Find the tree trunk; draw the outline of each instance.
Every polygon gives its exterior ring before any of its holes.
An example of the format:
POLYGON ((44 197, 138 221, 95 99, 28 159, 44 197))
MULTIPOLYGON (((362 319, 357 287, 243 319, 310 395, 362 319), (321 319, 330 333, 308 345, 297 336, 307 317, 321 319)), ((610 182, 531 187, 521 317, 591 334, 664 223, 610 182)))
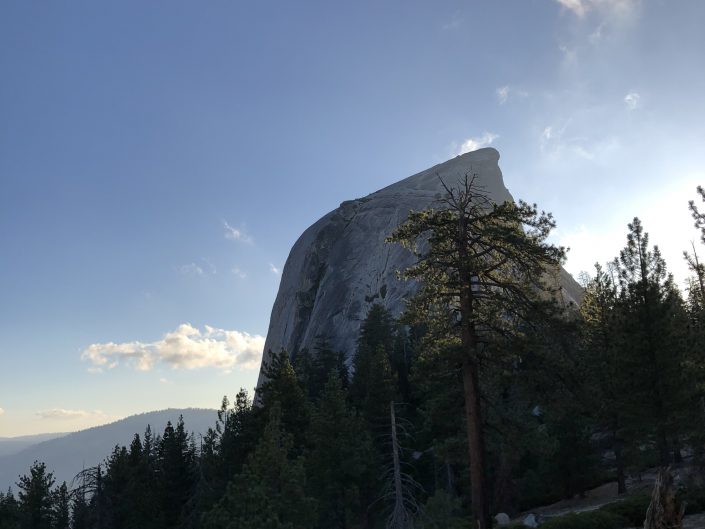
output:
POLYGON ((672 475, 669 467, 660 470, 656 480, 652 494, 651 501, 646 514, 643 529, 682 529, 682 522, 685 506, 678 501, 672 475))
POLYGON ((477 361, 478 343, 473 320, 473 307, 472 272, 464 267, 468 257, 468 250, 466 246, 467 227, 464 219, 461 215, 458 235, 457 246, 460 265, 458 269, 460 288, 461 341, 462 347, 462 373, 470 469, 471 497, 473 516, 473 529, 486 529, 491 528, 486 491, 486 480, 484 464, 484 442, 480 400, 479 377, 477 361))
POLYGON ((488 519, 487 503, 485 492, 484 451, 482 429, 482 421, 480 407, 480 401, 477 370, 470 359, 464 359, 462 367, 466 421, 468 440, 468 451, 470 462, 471 497, 473 516, 473 527, 479 529, 488 529, 491 525, 488 519))
POLYGON ((391 438, 392 442, 393 460, 393 474, 394 506, 392 512, 385 525, 386 529, 414 529, 414 514, 406 507, 409 499, 405 502, 404 492, 402 482, 403 479, 402 474, 399 454, 400 448, 397 435, 396 419, 395 414, 394 402, 392 401, 390 405, 391 438))
POLYGON ((621 439, 615 437, 614 442, 615 459, 617 470, 618 494, 624 494, 627 492, 626 483, 626 477, 623 450, 623 443, 621 439))

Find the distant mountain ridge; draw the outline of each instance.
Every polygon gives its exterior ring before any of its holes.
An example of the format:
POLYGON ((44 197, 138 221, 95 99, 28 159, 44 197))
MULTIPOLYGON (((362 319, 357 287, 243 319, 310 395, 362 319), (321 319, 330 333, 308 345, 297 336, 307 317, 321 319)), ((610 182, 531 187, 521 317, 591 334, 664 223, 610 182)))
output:
POLYGON ((50 433, 9 437, 0 437, 0 457, 17 453, 33 445, 56 438, 68 435, 67 431, 59 433, 50 433))
MULTIPOLYGON (((5 491, 9 487, 16 491, 16 482, 20 476, 28 473, 30 467, 35 460, 46 463, 48 471, 53 472, 57 485, 64 481, 70 483, 73 477, 82 469, 97 465, 108 456, 116 445, 128 446, 137 432, 141 437, 149 424, 153 433, 161 435, 169 420, 174 424, 182 415, 187 431, 195 434, 197 438, 215 425, 217 418, 217 409, 206 409, 189 408, 185 409, 169 409, 138 414, 104 425, 91 428, 68 434, 42 434, 38 436, 24 436, 24 441, 31 444, 17 451, 0 453, 0 490, 5 491), (31 442, 34 437, 55 436, 39 442, 31 442)), ((11 439, 0 439, 0 447, 11 439)))

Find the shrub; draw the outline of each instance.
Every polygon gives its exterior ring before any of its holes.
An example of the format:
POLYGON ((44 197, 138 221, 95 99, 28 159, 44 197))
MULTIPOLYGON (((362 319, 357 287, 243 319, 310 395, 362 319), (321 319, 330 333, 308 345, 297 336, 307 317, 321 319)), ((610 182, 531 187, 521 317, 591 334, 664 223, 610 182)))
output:
POLYGON ((600 511, 614 514, 621 517, 627 521, 629 526, 637 527, 642 526, 646 516, 646 512, 650 503, 650 496, 646 495, 637 495, 603 506, 600 511))
POLYGON ((621 516, 608 512, 600 510, 580 513, 574 513, 550 519, 540 525, 540 529, 621 529, 626 526, 628 526, 628 522, 621 516))
POLYGON ((421 519, 419 524, 422 529, 470 529, 471 523, 469 515, 462 515, 461 500, 455 496, 441 490, 437 490, 435 494, 427 499, 424 509, 424 515, 421 519))

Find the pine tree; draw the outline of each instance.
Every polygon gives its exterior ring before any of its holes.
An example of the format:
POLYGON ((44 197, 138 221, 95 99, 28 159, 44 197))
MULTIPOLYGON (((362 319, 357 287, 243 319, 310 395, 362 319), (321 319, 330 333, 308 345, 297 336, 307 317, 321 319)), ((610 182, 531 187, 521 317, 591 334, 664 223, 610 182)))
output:
POLYGON ((74 511, 72 519, 75 528, 105 529, 109 522, 102 464, 84 469, 72 479, 75 486, 72 492, 74 500, 74 511))
MULTIPOLYGON (((695 222, 695 227, 701 231, 701 240, 705 245, 705 212, 701 212, 697 206, 696 207, 695 201, 691 200, 689 203, 689 207, 692 216, 695 222)), ((705 202, 705 190, 702 186, 698 186, 697 191, 703 202, 705 202)))
POLYGON ((19 509, 22 529, 51 529, 53 516, 54 498, 52 491, 54 480, 53 474, 47 471, 44 463, 35 461, 30 470, 30 474, 22 476, 17 484, 19 489, 18 493, 19 509))
POLYGON ((53 504, 53 518, 52 529, 69 529, 70 525, 70 495, 65 481, 53 493, 54 497, 53 504))
POLYGON ((302 456, 293 456, 292 436, 284 430, 280 405, 276 402, 271 405, 269 419, 263 435, 256 450, 252 453, 241 473, 230 482, 224 496, 205 517, 203 526, 207 529, 260 529, 265 527, 273 529, 308 529, 314 526, 317 517, 315 501, 308 497, 305 492, 305 478, 304 461, 302 456))
POLYGON ((596 264, 596 275, 586 286, 585 295, 580 308, 584 323, 582 327, 584 352, 581 360, 587 380, 586 384, 591 394, 591 412, 597 422, 611 437, 617 471, 618 494, 626 493, 626 477, 625 444, 627 440, 625 410, 626 403, 625 391, 630 375, 627 370, 622 350, 625 345, 625 337, 622 331, 619 313, 617 287, 609 274, 596 264))
POLYGON ((257 411, 260 421, 266 418, 273 406, 278 405, 281 411, 281 420, 283 429, 293 437, 293 449, 297 455, 303 454, 306 446, 306 433, 310 418, 310 404, 300 385, 295 371, 286 352, 282 350, 277 354, 270 354, 270 362, 265 371, 265 381, 258 389, 258 396, 261 406, 257 411))
MULTIPOLYGON (((697 397, 705 411, 705 265, 698 254, 694 243, 692 243, 692 253, 684 252, 684 257, 692 274, 688 279, 687 294, 687 306, 689 318, 689 349, 687 355, 687 369, 692 375, 697 386, 697 397)), ((697 447, 698 456, 705 467, 705 441, 705 413, 701 413, 696 421, 699 428, 692 443, 697 447)), ((700 241, 705 245, 705 213, 699 210, 694 201, 689 201, 689 208, 695 223, 696 229, 700 230, 700 241)), ((698 186, 697 192, 705 203, 705 190, 702 186, 698 186)))
POLYGON ((0 529, 20 529, 20 519, 19 506, 10 487, 6 494, 0 493, 0 529))
POLYGON ((337 370, 332 369, 311 419, 310 436, 312 449, 307 457, 307 475, 309 479, 311 493, 319 501, 319 528, 344 529, 356 526, 363 518, 367 505, 362 502, 361 489, 363 493, 375 479, 370 463, 374 459, 372 444, 363 422, 348 406, 345 392, 337 370))
POLYGON ((328 338, 320 334, 316 338, 312 352, 306 348, 295 355, 294 368, 301 386, 311 402, 316 402, 323 390, 331 371, 336 371, 342 383, 343 387, 347 387, 349 374, 345 361, 345 355, 341 352, 337 352, 331 347, 328 338))
POLYGON ((77 494, 74 494, 72 503, 71 516, 71 529, 90 529, 90 515, 89 506, 86 500, 84 493, 79 491, 77 494))
POLYGON ((519 329, 522 322, 540 307, 537 292, 550 290, 545 280, 547 274, 556 274, 565 251, 544 242, 555 225, 552 217, 523 202, 494 205, 474 184, 475 176, 466 175, 456 188, 446 187, 446 195, 441 204, 442 209, 411 212, 407 221, 398 228, 389 240, 414 250, 419 261, 405 272, 405 277, 421 281, 421 289, 416 301, 416 321, 438 326, 456 338, 446 352, 454 356, 460 367, 463 383, 474 525, 480 529, 492 526, 488 509, 483 425, 479 384, 481 367, 490 336, 511 334, 519 329))
POLYGON ((375 304, 370 309, 366 318, 362 324, 356 352, 353 361, 353 376, 350 388, 350 395, 353 403, 367 422, 369 428, 377 433, 387 432, 389 419, 389 402, 394 399, 396 391, 391 368, 390 359, 395 343, 395 337, 392 317, 381 305, 375 304))
POLYGON ((156 505, 154 490, 154 476, 149 466, 146 444, 143 444, 139 434, 135 434, 128 450, 126 460, 126 481, 123 493, 125 505, 125 529, 142 529, 155 528, 159 526, 160 518, 159 513, 155 509, 156 505))
POLYGON ((678 457, 679 445, 687 428, 688 419, 683 415, 690 409, 689 404, 692 397, 692 388, 684 376, 685 346, 687 322, 684 304, 657 247, 649 250, 649 239, 639 219, 635 218, 628 226, 627 244, 614 263, 618 273, 619 285, 619 308, 624 339, 622 349, 625 360, 624 368, 630 373, 629 384, 623 390, 628 398, 628 415, 634 437, 649 436, 654 440, 660 464, 665 466, 678 457))
POLYGON ((218 415, 218 421, 215 429, 213 441, 214 456, 217 460, 220 473, 218 487, 222 493, 228 481, 240 471, 247 457, 256 445, 257 435, 252 403, 246 390, 241 388, 235 398, 232 408, 228 399, 224 396, 218 415))
POLYGON ((164 517, 163 522, 166 527, 173 528, 180 527, 183 522, 190 517, 192 505, 191 500, 195 489, 196 481, 196 459, 195 448, 191 444, 181 415, 175 428, 168 422, 158 447, 158 481, 157 485, 160 495, 162 511, 164 517))
POLYGON ((111 454, 105 462, 105 474, 103 480, 103 495, 105 503, 105 509, 103 515, 106 526, 112 528, 122 528, 127 524, 128 514, 132 509, 133 506, 128 502, 128 490, 130 478, 130 474, 129 459, 127 449, 116 445, 111 454))

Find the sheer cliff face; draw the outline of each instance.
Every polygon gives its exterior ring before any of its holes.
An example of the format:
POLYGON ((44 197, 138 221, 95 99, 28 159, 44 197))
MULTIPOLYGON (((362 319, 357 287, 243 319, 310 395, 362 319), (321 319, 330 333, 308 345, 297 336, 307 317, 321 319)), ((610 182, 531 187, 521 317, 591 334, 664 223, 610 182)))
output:
MULTIPOLYGON (((380 303, 397 316, 404 310, 406 301, 413 295, 415 285, 397 278, 397 271, 403 270, 415 261, 411 252, 396 245, 385 243, 385 239, 407 218, 410 210, 418 211, 434 206, 443 195, 441 180, 452 186, 467 173, 477 175, 476 183, 497 203, 513 199, 504 185, 498 164, 499 154, 495 149, 488 148, 462 155, 359 199, 344 202, 307 229, 293 246, 284 268, 280 286, 272 312, 265 347, 264 363, 268 357, 268 351, 286 350, 290 355, 305 348, 311 349, 318 336, 326 336, 334 349, 345 353, 349 361, 353 355, 360 326, 372 304, 380 303)), ((568 274, 563 271, 561 279, 567 299, 578 299, 581 289, 568 274)))

